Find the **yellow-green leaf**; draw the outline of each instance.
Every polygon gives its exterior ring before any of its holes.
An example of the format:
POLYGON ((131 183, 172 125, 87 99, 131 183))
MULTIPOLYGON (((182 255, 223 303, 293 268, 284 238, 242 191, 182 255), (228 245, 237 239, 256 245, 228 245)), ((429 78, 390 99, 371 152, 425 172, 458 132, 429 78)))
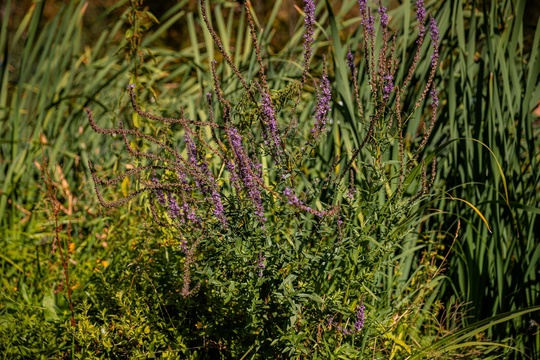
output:
POLYGON ((121 190, 124 197, 128 197, 127 196, 129 192, 130 183, 130 179, 129 177, 125 177, 122 182, 121 186, 121 190))

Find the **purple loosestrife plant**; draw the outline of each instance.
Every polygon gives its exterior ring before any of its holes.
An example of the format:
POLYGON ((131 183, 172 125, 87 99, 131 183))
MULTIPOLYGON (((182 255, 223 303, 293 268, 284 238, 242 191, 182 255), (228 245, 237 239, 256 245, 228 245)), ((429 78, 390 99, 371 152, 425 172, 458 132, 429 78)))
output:
MULTIPOLYGON (((300 96, 310 69, 315 39, 315 2, 304 0, 304 54, 298 57, 302 70, 284 78, 264 57, 266 47, 259 45, 260 38, 248 0, 244 4, 258 68, 245 78, 237 64, 242 62, 228 53, 212 26, 204 1, 200 0, 201 15, 223 61, 210 60, 209 67, 213 82, 212 92, 201 92, 208 117, 189 118, 182 109, 175 119, 140 110, 133 85, 128 88, 133 109, 139 116, 167 127, 170 132, 132 130, 128 127, 100 128, 88 109, 88 118, 93 129, 101 134, 120 137, 128 153, 139 161, 139 166, 112 180, 101 180, 93 163, 89 164, 98 199, 105 207, 119 206, 143 193, 149 197, 151 216, 177 238, 176 249, 180 254, 183 274, 177 278, 178 293, 195 300, 182 302, 170 294, 171 303, 180 303, 193 312, 188 331, 202 336, 192 344, 211 344, 230 357, 248 352, 253 343, 259 344, 264 358, 312 356, 299 353, 296 344, 305 344, 305 348, 338 348, 343 340, 359 359, 362 355, 353 340, 362 337, 372 349, 378 330, 361 331, 370 324, 379 322, 377 311, 370 312, 366 322, 366 305, 377 310, 382 285, 375 282, 385 268, 389 254, 416 232, 414 217, 418 201, 427 194, 435 176, 433 160, 431 179, 426 169, 429 164, 420 150, 425 147, 436 119, 439 102, 434 80, 439 54, 440 35, 435 21, 430 19, 429 28, 433 50, 427 82, 419 99, 413 98, 413 111, 418 109, 428 95, 431 102, 423 119, 426 126, 420 140, 409 134, 406 126, 412 115, 403 111, 407 85, 413 81, 419 59, 414 60, 404 80, 395 56, 399 53, 391 19, 381 1, 370 3, 359 0, 364 43, 347 51, 346 64, 351 72, 357 108, 352 111, 342 92, 332 91, 338 65, 344 59, 334 59, 312 66, 321 76, 315 87, 316 97, 300 96), (139 176, 141 185, 123 198, 106 201, 103 190, 120 184, 126 176, 139 176), (219 79, 226 66, 231 67, 235 81, 219 79), (298 107, 298 131, 287 131, 298 107), (293 78, 302 83, 278 88, 284 80, 293 78), (133 139, 149 144, 135 149, 133 139), (237 342, 251 342, 247 347, 234 347, 237 342), (330 126, 330 113, 337 124, 330 126), (199 304, 209 304, 209 310, 199 304)), ((421 27, 427 20, 423 3, 419 0, 417 14, 421 27)))

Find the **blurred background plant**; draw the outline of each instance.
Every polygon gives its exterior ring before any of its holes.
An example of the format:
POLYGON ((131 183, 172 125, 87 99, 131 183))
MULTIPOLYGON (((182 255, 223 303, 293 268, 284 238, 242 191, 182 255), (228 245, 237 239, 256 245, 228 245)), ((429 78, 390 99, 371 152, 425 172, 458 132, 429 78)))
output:
MULTIPOLYGON (((99 173, 115 176, 142 164, 126 161, 122 140, 93 133, 82 110, 90 105, 102 128, 115 128, 120 119, 128 129, 172 139, 176 147, 183 143, 181 131, 144 120, 130 109, 126 84, 137 83, 137 101, 142 110, 178 118, 181 107, 187 119, 208 120, 206 92, 215 89, 208 64, 215 58, 225 97, 235 104, 245 99, 238 80, 223 59, 193 2, 176 1, 163 11, 152 4, 118 2, 105 13, 118 15, 89 42, 83 20, 93 4, 71 0, 51 16, 47 11, 53 2, 35 2, 16 26, 8 20, 15 3, 4 1, 1 33, 0 144, 2 301, 0 307, 0 347, 7 358, 71 357, 86 358, 164 357, 179 358, 360 358, 442 358, 461 355, 470 358, 538 358, 538 228, 537 121, 532 112, 539 97, 538 27, 528 1, 461 2, 457 1, 426 1, 427 12, 437 19, 441 36, 440 63, 435 75, 441 105, 432 135, 417 158, 438 159, 436 192, 406 208, 391 195, 399 184, 396 177, 383 178, 399 167, 397 139, 384 126, 362 150, 359 165, 373 169, 353 180, 358 190, 354 201, 332 202, 349 191, 350 172, 342 173, 369 130, 369 122, 359 124, 354 85, 347 61, 348 46, 356 53, 357 88, 369 89, 369 82, 358 6, 356 0, 317 4, 312 67, 301 103, 296 112, 300 124, 295 132, 308 138, 312 123, 302 126, 312 116, 323 71, 321 55, 326 55, 332 92, 329 129, 320 143, 307 152, 299 172, 294 173, 296 195, 315 210, 341 205, 343 218, 319 218, 288 204, 281 187, 281 202, 269 193, 264 197, 267 221, 263 230, 249 206, 231 207, 228 231, 215 227, 200 243, 192 267, 194 295, 183 298, 185 258, 182 237, 172 228, 156 227, 145 195, 116 210, 99 206, 85 163, 91 159, 99 173), (346 186, 325 188, 325 174, 336 170, 346 186), (347 334, 360 319, 361 305, 366 305, 363 331, 347 334), (45 157, 47 155, 51 191, 44 185, 45 157), (68 263, 72 301, 68 296, 64 261, 68 263), (70 302, 74 305, 75 327, 71 323, 70 302), (53 209, 60 209, 54 224, 53 209)), ((252 12, 271 90, 285 89, 302 75, 304 5, 280 1, 255 3, 252 12)), ((247 79, 256 78, 258 68, 243 8, 238 2, 207 3, 208 15, 225 48, 247 79)), ((420 48, 418 69, 401 101, 403 113, 408 115, 402 138, 407 157, 422 140, 422 123, 430 124, 430 102, 412 111, 427 79, 431 52, 428 41, 420 48)), ((411 1, 389 6, 390 27, 397 35, 395 52, 399 65, 392 81, 402 85, 416 50, 415 7, 411 1)), ((108 201, 115 201, 140 188, 148 178, 134 176, 122 181, 116 191, 106 193, 108 201)), ((406 181, 405 202, 417 192, 421 175, 420 161, 406 181)), ((368 116, 370 107, 368 89, 359 94, 368 116)), ((134 139, 133 147, 148 152, 148 145, 134 139)), ((248 132, 254 128, 247 117, 239 116, 248 132)), ((218 158, 207 158, 216 175, 218 158)), ((213 97, 216 120, 223 113, 213 97)), ((267 185, 280 179, 265 174, 267 185)), ((377 37, 375 55, 383 42, 377 37)))

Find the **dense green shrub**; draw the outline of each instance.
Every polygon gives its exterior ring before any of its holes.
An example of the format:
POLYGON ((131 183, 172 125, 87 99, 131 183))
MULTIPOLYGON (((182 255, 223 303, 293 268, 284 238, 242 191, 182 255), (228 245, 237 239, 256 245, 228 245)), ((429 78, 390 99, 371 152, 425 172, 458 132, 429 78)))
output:
MULTIPOLYGON (((379 7, 380 32, 375 31, 373 10, 361 1, 361 17, 365 46, 360 47, 364 60, 361 64, 372 90, 357 87, 358 64, 352 51, 338 61, 348 64, 356 109, 346 121, 338 110, 338 98, 333 99, 329 64, 324 60, 315 84, 315 96, 302 92, 308 84, 315 31, 315 5, 306 0, 303 69, 293 82, 274 81, 267 71, 249 6, 244 10, 259 71, 243 75, 212 26, 203 0, 200 9, 208 31, 220 51, 224 64, 210 63, 214 89, 205 96, 208 108, 195 119, 187 118, 182 110, 179 117, 163 117, 141 110, 134 84, 127 87, 136 116, 163 124, 158 131, 139 122, 103 129, 89 109, 89 120, 95 132, 122 137, 127 151, 136 160, 132 170, 110 180, 103 180, 91 162, 90 167, 100 202, 106 207, 122 206, 130 199, 141 196, 157 224, 164 229, 159 236, 175 266, 162 273, 174 274, 170 288, 181 289, 159 301, 169 303, 180 324, 190 327, 183 346, 204 349, 207 356, 276 358, 345 356, 354 358, 370 353, 392 356, 410 354, 437 336, 429 320, 430 308, 422 309, 421 287, 407 286, 413 302, 393 303, 402 297, 387 293, 389 288, 376 286, 385 281, 387 269, 392 269, 395 249, 417 237, 414 230, 422 216, 418 205, 429 192, 436 169, 433 155, 427 162, 418 158, 419 151, 425 146, 436 119, 437 91, 433 82, 438 58, 438 30, 434 19, 428 20, 422 1, 417 12, 420 29, 416 58, 402 84, 393 85, 398 64, 392 53, 395 47, 385 8, 379 7), (415 74, 424 41, 433 47, 427 79, 416 105, 420 112, 428 95, 430 99, 427 125, 419 139, 405 151, 405 122, 410 114, 401 114, 401 100, 415 74), (137 179, 137 187, 123 198, 107 202, 105 192, 132 177, 137 179), (413 312, 421 332, 401 334, 400 324, 408 321, 413 312), (353 153, 342 152, 345 142, 356 144, 353 153), (234 80, 221 81, 228 67, 234 80), (325 145, 326 138, 340 138, 352 137, 325 145)), ((438 271, 419 268, 413 279, 427 277, 427 287, 438 287, 438 271)), ((158 295, 165 278, 155 281, 158 295)), ((286 74, 287 66, 275 71, 286 74)), ((161 267, 152 256, 152 266, 161 267)), ((335 58, 333 72, 338 70, 335 58)))

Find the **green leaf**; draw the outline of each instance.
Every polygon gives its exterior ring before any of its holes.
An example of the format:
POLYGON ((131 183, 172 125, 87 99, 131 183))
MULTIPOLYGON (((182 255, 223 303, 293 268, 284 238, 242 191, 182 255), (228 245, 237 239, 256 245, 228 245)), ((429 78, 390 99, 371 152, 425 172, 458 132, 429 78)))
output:
POLYGON ((48 321, 55 322, 60 320, 57 313, 57 310, 54 293, 53 295, 52 292, 45 295, 44 296, 42 301, 42 305, 44 309, 44 316, 46 321, 48 321))

